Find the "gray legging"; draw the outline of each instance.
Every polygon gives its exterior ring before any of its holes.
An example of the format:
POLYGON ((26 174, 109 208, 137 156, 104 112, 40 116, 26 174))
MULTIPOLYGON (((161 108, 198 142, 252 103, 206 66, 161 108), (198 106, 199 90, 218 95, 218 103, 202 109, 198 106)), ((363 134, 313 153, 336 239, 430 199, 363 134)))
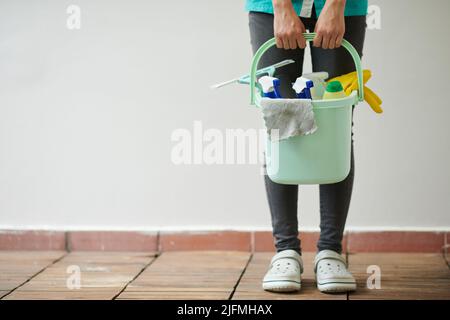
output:
MULTIPOLYGON (((353 141, 353 134, 352 132, 351 169, 346 179, 338 183, 320 185, 320 226, 321 232, 317 247, 319 251, 329 249, 341 253, 342 249, 341 243, 351 198, 354 174, 353 141)), ((292 249, 301 253, 300 242, 298 235, 297 203, 298 199, 298 185, 285 185, 274 183, 265 174, 265 182, 267 195, 270 208, 275 245, 277 252, 288 249, 292 249)), ((292 59, 296 62, 277 70, 275 76, 281 80, 280 90, 283 97, 296 97, 290 86, 302 72, 304 53, 303 49, 286 50, 273 47, 264 54, 260 61, 260 67, 267 66, 286 59, 292 59)), ((349 53, 343 48, 328 50, 311 47, 312 66, 314 71, 327 71, 331 77, 340 75, 355 71, 354 63, 349 53)), ((270 14, 255 12, 249 12, 249 26, 253 53, 266 41, 274 36, 273 22, 274 17, 270 14)), ((346 31, 344 36, 356 49, 361 57, 365 35, 366 21, 366 16, 345 17, 346 31)), ((314 14, 312 18, 301 18, 307 30, 313 31, 317 20, 314 14)))

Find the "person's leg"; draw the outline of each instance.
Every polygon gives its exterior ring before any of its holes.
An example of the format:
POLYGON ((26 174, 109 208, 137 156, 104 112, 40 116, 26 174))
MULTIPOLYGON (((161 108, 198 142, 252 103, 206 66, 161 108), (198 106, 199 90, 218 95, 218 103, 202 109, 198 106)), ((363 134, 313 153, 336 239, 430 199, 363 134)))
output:
MULTIPOLYGON (((300 242, 298 235, 297 202, 298 198, 298 185, 285 185, 274 183, 266 174, 264 177, 267 196, 270 208, 273 231, 273 235, 275 239, 275 245, 277 252, 288 249, 291 249, 301 253, 300 242)), ((296 78, 302 74, 303 59, 304 53, 304 49, 288 50, 280 49, 273 47, 266 52, 262 57, 258 69, 287 59, 292 59, 296 62, 278 69, 274 76, 280 79, 280 89, 281 93, 284 98, 291 98, 295 97, 295 93, 291 87, 291 83, 295 82, 296 78)), ((249 23, 250 35, 253 53, 265 42, 274 37, 273 22, 273 15, 263 13, 249 12, 249 23)))
MULTIPOLYGON (((319 251, 327 249, 342 253, 342 240, 351 198, 353 185, 354 173, 353 138, 353 131, 352 133, 351 160, 351 167, 349 175, 342 181, 338 183, 320 185, 320 209, 321 217, 320 226, 321 232, 317 247, 319 251)), ((343 47, 331 50, 327 50, 311 47, 311 51, 313 71, 328 71, 330 78, 340 75, 355 71, 355 66, 353 60, 348 52, 343 47)), ((345 17, 346 27, 344 38, 352 44, 361 56, 364 42, 366 26, 366 16, 345 17)))

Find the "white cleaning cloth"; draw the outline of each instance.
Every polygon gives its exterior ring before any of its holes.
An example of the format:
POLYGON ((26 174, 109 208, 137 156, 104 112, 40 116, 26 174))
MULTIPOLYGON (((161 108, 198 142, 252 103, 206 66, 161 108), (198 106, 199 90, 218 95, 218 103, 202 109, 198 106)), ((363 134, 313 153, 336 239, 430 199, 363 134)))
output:
POLYGON ((303 135, 313 134, 317 129, 311 100, 307 99, 280 99, 262 98, 260 102, 264 120, 268 135, 271 140, 283 140, 294 136, 303 135), (278 129, 278 138, 271 136, 271 130, 278 129))

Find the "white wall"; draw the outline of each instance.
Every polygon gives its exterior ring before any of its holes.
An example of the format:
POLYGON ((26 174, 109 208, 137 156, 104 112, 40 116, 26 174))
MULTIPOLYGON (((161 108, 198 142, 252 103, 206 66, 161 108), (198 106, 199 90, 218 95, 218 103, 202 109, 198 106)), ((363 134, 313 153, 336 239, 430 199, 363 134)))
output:
MULTIPOLYGON (((192 129, 193 120, 202 120, 204 128, 261 128, 261 122, 257 110, 248 106, 248 87, 232 86, 211 92, 208 85, 247 72, 251 56, 247 20, 242 1, 205 0, 189 1, 110 1, 105 0, 41 1, 23 1, 3 0, 0 4, 0 228, 101 229, 210 228, 270 228, 269 212, 258 165, 232 166, 176 166, 170 161, 171 133, 178 128, 192 129), (81 30, 66 29, 66 7, 71 4, 80 5, 82 12, 81 30)), ((363 65, 374 73, 368 85, 383 97, 385 113, 379 117, 366 104, 360 105, 355 116, 356 177, 348 224, 349 228, 450 228, 450 150, 450 105, 444 102, 449 90, 450 48, 448 41, 450 2, 446 0, 433 1, 433 8, 424 9, 421 0, 373 0, 381 9, 382 30, 368 30, 363 65)), ((317 228, 319 212, 317 186, 301 187, 299 216, 302 228, 317 228)))

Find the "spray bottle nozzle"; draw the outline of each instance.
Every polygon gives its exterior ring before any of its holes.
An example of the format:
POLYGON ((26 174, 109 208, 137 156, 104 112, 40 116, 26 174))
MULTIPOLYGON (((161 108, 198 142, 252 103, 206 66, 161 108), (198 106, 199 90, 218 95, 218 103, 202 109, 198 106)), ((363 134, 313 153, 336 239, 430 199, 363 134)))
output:
POLYGON ((298 77, 300 78, 297 78, 295 84, 294 82, 293 89, 294 89, 296 93, 298 98, 305 99, 311 99, 311 95, 310 90, 314 85, 313 81, 307 78, 303 77, 298 77))
POLYGON ((262 88, 263 93, 265 97, 274 98, 281 98, 280 91, 279 93, 280 80, 277 78, 269 76, 262 76, 258 81, 260 84, 262 88))

